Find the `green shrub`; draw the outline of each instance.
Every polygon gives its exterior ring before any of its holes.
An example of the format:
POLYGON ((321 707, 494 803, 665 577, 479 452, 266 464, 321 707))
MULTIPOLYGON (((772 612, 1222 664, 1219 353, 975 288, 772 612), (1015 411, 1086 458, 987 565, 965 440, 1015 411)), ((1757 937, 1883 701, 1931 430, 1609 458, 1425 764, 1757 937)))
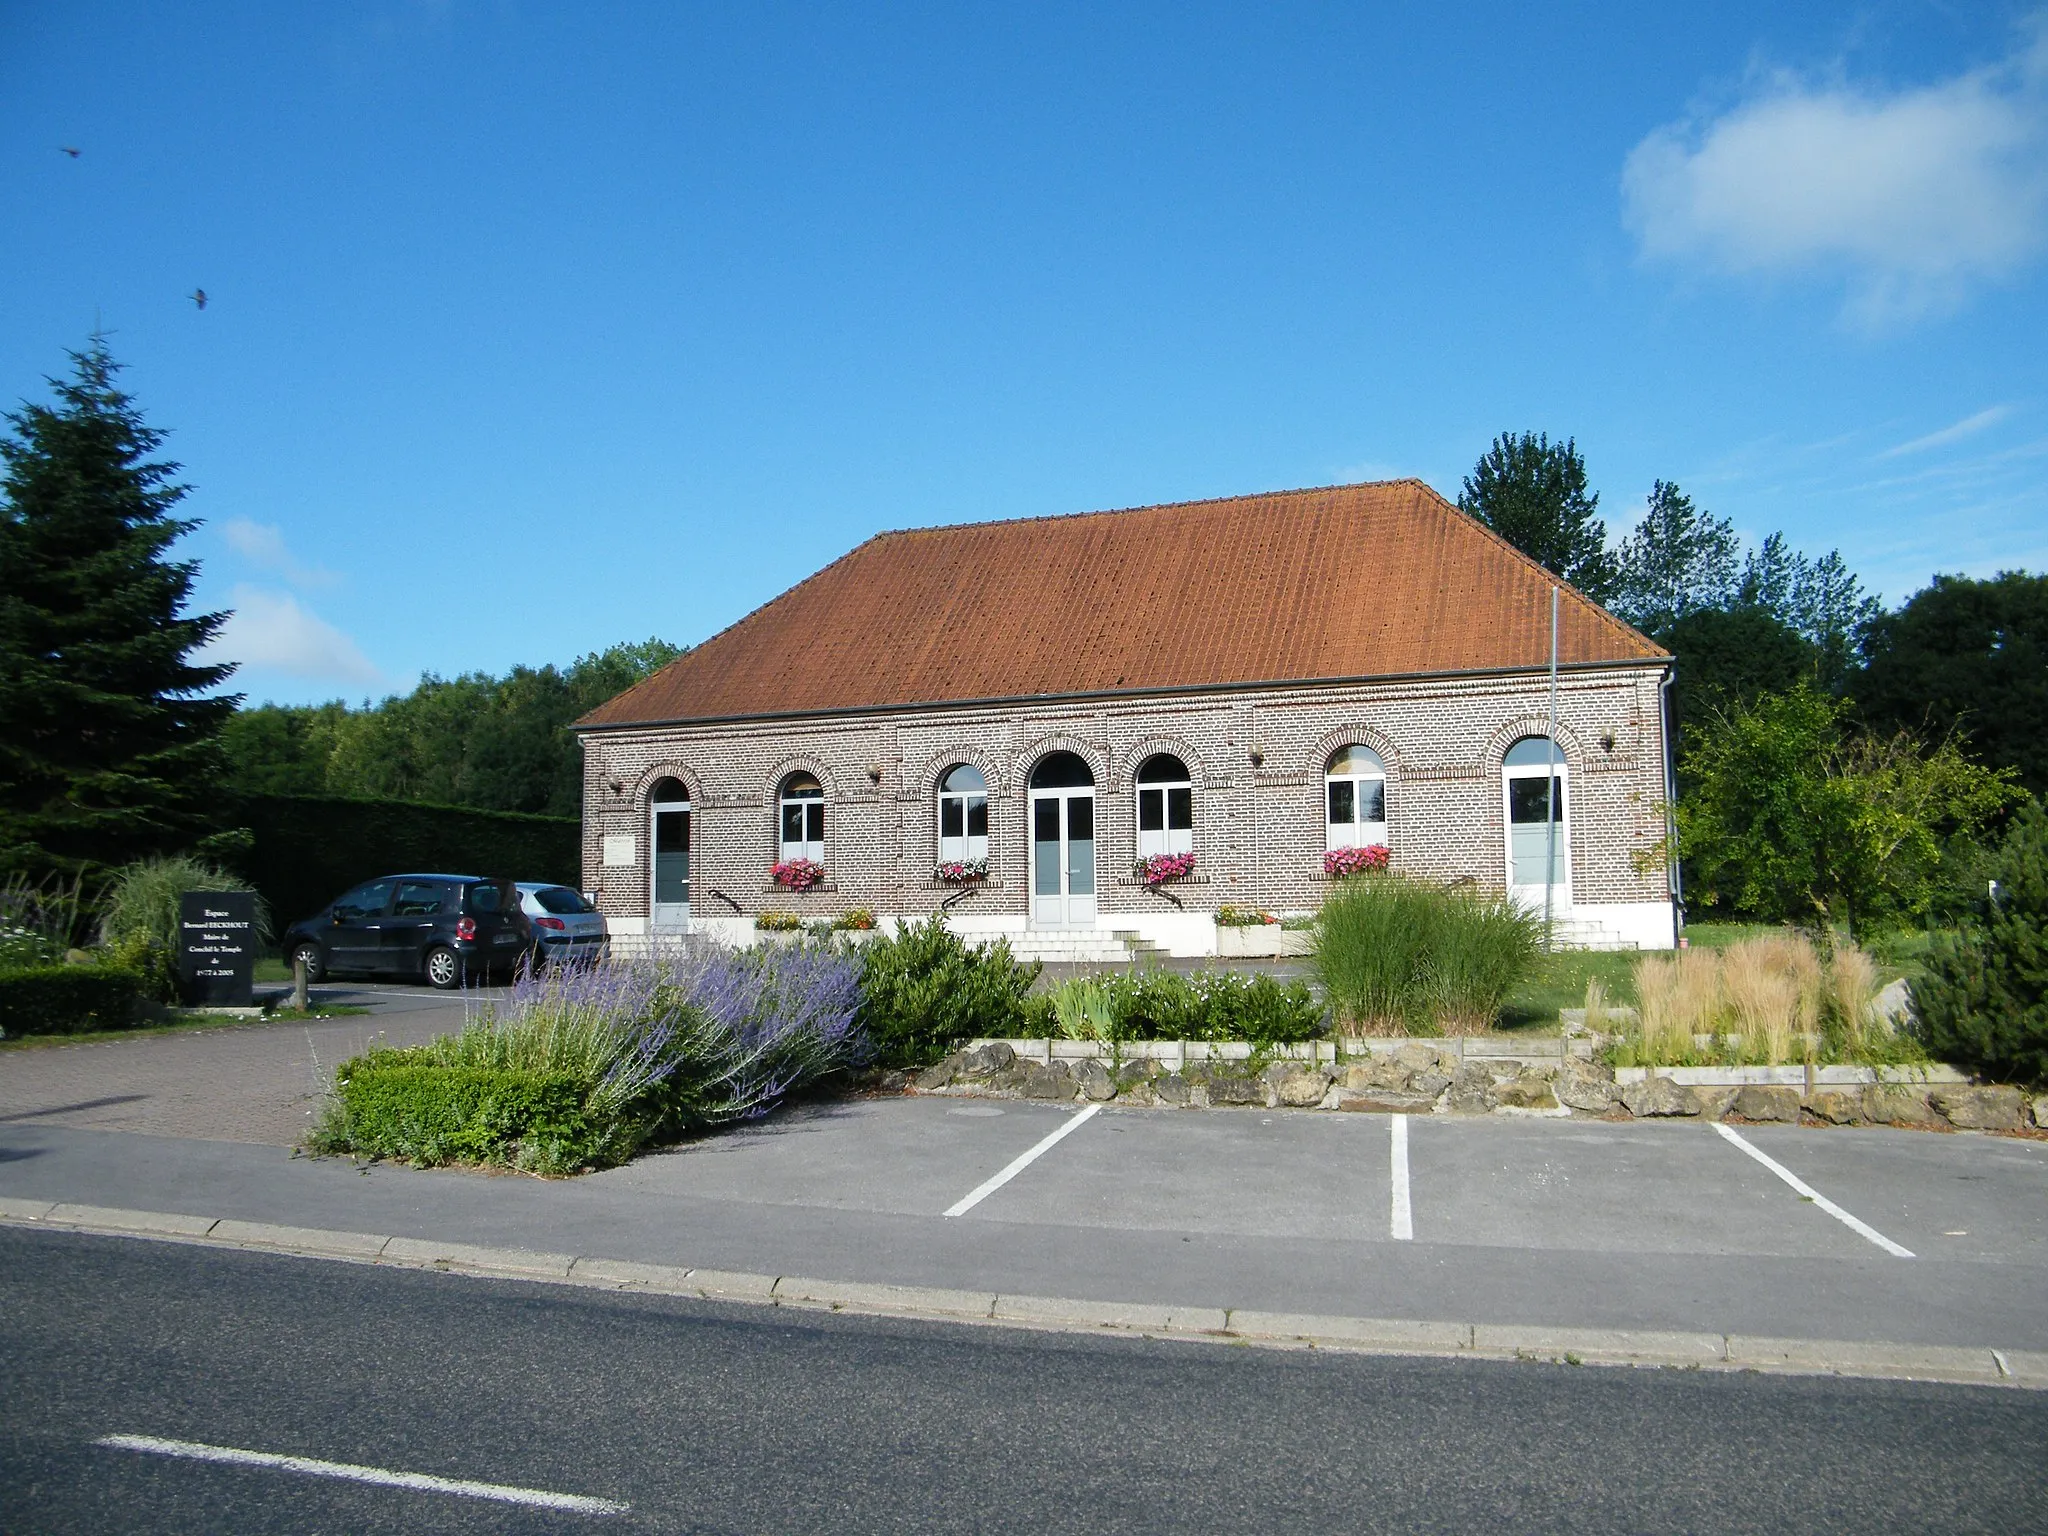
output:
POLYGON ((106 966, 45 965, 0 970, 0 1032, 9 1038, 30 1034, 69 1034, 128 1028, 136 1022, 136 1007, 143 980, 132 971, 106 966))
POLYGON ((1541 949, 1542 922, 1503 896, 1486 896, 1468 888, 1451 889, 1401 875, 1367 873, 1344 880, 1317 917, 1313 961, 1334 1013, 1346 1024, 1373 1033, 1434 1033, 1446 1028, 1490 1028, 1510 992, 1531 974, 1541 949))
POLYGON ((1028 995, 1042 968, 1038 963, 1020 964, 1012 957, 1007 941, 971 948, 936 916, 926 921, 905 923, 895 935, 874 940, 862 948, 858 1021, 874 1045, 878 1062, 907 1067, 933 1061, 967 1038, 1012 1036, 1024 1025, 1028 995))
POLYGON ((80 933, 84 904, 82 878, 74 874, 68 882, 53 874, 36 883, 17 871, 0 884, 0 968, 16 968, 59 963, 80 933))
POLYGON ((1152 1040, 1246 1041, 1261 1047, 1315 1039, 1325 1032, 1325 1014, 1304 982, 1283 985, 1269 976, 1227 971, 1201 971, 1190 976, 1161 968, 1133 973, 1070 979, 1049 991, 1046 1009, 1032 1013, 1025 1021, 1026 1031, 1105 1041, 1152 1040))
POLYGON ((1928 958, 1926 976, 1911 983, 1911 995, 1928 1050, 1935 1058, 1968 1068, 1993 1081, 2048 1085, 2048 811, 2036 801, 2021 810, 1987 868, 2000 890, 1958 934, 1937 939, 1928 958))
POLYGON ((337 1101, 312 1143, 315 1150, 392 1158, 425 1167, 454 1162, 493 1164, 539 1173, 564 1174, 625 1160, 639 1145, 645 1128, 633 1120, 590 1110, 591 1083, 576 1075, 502 1067, 445 1065, 416 1048, 372 1052, 347 1064, 337 1076, 337 1101))
MULTIPOLYGON (((110 947, 147 939, 175 956, 180 938, 180 896, 187 891, 241 891, 249 889, 249 882, 187 855, 140 860, 116 870, 101 901, 100 940, 110 947)), ((257 936, 260 941, 270 938, 269 913, 260 895, 257 899, 257 936)))
POLYGON ((134 931, 120 939, 101 946, 99 952, 102 962, 114 968, 134 972, 138 977, 142 995, 154 1001, 168 1004, 178 1002, 179 980, 173 954, 161 941, 142 931, 134 931))

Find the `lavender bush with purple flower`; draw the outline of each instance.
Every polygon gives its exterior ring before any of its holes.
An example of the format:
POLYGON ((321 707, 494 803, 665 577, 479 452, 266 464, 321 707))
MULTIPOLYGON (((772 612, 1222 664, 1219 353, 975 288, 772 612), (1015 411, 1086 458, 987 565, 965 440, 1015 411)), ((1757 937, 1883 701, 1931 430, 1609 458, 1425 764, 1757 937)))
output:
POLYGON ((852 957, 821 945, 733 952, 706 944, 671 946, 649 957, 556 968, 521 977, 505 1004, 485 1004, 459 1033, 407 1050, 374 1052, 342 1067, 336 1107, 315 1143, 322 1149, 399 1157, 417 1163, 476 1160, 556 1173, 623 1160, 647 1144, 767 1113, 791 1093, 833 1072, 865 1063, 871 1051, 854 1018, 859 998, 859 967, 852 957), (543 1133, 507 1123, 504 1135, 480 1135, 473 1122, 494 1112, 471 1091, 479 1075, 500 1074, 507 1085, 579 1085, 582 1106, 573 1128, 543 1133), (408 1121, 383 1114, 373 1126, 358 1109, 390 1097, 374 1080, 397 1072, 430 1093, 435 1077, 436 1067, 471 1093, 462 1127, 435 1130, 425 1109, 408 1121))

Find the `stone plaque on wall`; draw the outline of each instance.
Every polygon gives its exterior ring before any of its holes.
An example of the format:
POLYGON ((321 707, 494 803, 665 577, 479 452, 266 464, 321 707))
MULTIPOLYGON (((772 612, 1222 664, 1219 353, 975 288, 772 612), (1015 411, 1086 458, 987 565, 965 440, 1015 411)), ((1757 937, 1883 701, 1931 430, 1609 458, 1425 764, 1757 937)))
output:
POLYGON ((631 833, 605 835, 602 840, 602 862, 605 867, 632 867, 636 862, 636 836, 631 833))

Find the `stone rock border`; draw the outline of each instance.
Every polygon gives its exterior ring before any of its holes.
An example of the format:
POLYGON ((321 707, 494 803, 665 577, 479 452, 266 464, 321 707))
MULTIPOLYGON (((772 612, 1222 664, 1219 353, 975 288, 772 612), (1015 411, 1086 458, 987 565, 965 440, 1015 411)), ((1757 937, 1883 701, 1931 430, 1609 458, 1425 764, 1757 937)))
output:
POLYGON ((1255 1069, 1250 1046, 1148 1041, 1177 1049, 1105 1055, 1099 1047, 1055 1051, 1074 1042, 1025 1042, 1044 1051, 1022 1056, 1012 1041, 977 1041, 918 1074, 875 1073, 868 1084, 876 1089, 939 1095, 1193 1108, 1220 1107, 1292 1108, 1375 1113, 1482 1113, 1607 1119, 1699 1118, 1834 1126, 1868 1124, 2014 1133, 2048 1130, 2048 1096, 2030 1099, 2018 1088, 1970 1084, 1951 1068, 1903 1069, 1624 1069, 1619 1072, 1566 1048, 1551 1056, 1470 1054, 1466 1041, 1405 1041, 1343 1058, 1332 1041, 1276 1055, 1255 1069), (1700 1081, 1717 1073, 1792 1073, 1792 1081, 1700 1081))

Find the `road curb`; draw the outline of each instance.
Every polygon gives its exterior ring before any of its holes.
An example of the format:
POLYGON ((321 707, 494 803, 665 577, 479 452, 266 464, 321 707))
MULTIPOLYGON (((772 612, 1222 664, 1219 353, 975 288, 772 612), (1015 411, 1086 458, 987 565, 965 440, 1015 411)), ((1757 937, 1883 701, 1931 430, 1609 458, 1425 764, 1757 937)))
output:
POLYGON ((644 1294, 667 1295, 863 1315, 1090 1334, 1340 1352, 1478 1360, 1814 1375, 2048 1390, 2048 1352, 1698 1333, 1364 1318, 1036 1296, 756 1274, 198 1216, 0 1197, 0 1225, 230 1248, 300 1257, 644 1294))

